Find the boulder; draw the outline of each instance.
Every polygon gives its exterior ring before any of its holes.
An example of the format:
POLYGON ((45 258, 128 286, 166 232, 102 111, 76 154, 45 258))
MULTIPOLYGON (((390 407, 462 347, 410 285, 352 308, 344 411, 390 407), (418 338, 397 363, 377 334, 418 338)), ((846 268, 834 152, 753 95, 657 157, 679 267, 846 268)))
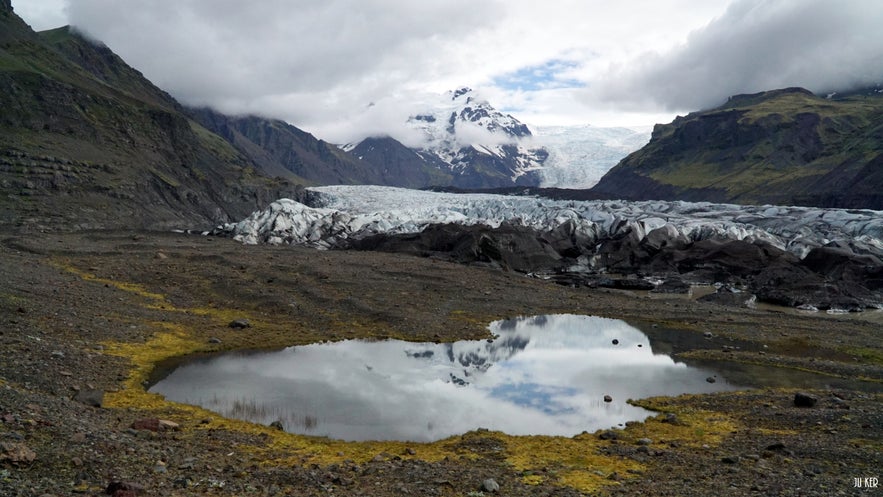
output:
POLYGON ((750 292, 746 292, 733 287, 724 285, 720 287, 713 293, 701 297, 697 300, 704 302, 733 307, 752 307, 755 303, 757 299, 756 295, 750 292))
POLYGON ((671 294, 692 294, 692 285, 677 277, 670 277, 672 278, 667 278, 661 283, 655 286, 651 291, 652 293, 671 294))
POLYGON ((8 442, 2 442, 0 445, 0 462, 7 462, 16 465, 28 464, 32 462, 36 459, 36 453, 26 445, 22 443, 8 442))
MULTIPOLYGON (((533 229, 503 223, 499 228, 489 228, 485 226, 469 226, 457 224, 439 224, 427 226, 422 232, 411 234, 376 235, 357 240, 348 240, 347 248, 358 250, 375 250, 388 252, 407 253, 414 255, 446 257, 460 263, 484 263, 520 272, 530 272, 555 269, 561 265, 562 256, 533 229)), ((572 245, 563 245, 559 244, 559 248, 573 254, 572 245)))
POLYGON ((248 328, 252 325, 249 320, 244 318, 240 318, 232 321, 227 326, 233 329, 243 329, 248 328))
POLYGON ((499 492, 500 488, 499 484, 493 479, 488 478, 490 479, 486 479, 482 482, 481 489, 483 492, 494 493, 499 492))
POLYGON ((797 407, 814 407, 816 404, 818 399, 815 397, 805 393, 799 392, 794 395, 793 403, 797 407))
POLYGON ((95 389, 82 389, 75 394, 74 400, 89 406, 98 408, 102 407, 103 401, 104 391, 95 389))

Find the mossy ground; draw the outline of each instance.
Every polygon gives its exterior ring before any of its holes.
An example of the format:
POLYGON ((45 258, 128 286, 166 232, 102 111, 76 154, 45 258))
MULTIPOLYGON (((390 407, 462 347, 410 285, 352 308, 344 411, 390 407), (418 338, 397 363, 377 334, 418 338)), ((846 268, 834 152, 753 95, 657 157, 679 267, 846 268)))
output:
MULTIPOLYGON (((231 241, 169 234, 96 233, 3 238, 0 265, 7 282, 0 298, 0 310, 9 324, 0 348, 0 409, 22 419, 35 418, 34 404, 52 414, 53 425, 29 425, 26 441, 41 455, 40 473, 74 478, 82 471, 69 463, 73 453, 96 469, 94 475, 126 475, 161 493, 179 479, 195 476, 185 458, 194 458, 203 485, 222 478, 237 489, 262 488, 268 496, 273 485, 306 495, 325 495, 332 486, 338 495, 401 495, 403 487, 418 495, 430 487, 444 495, 461 496, 478 491, 482 478, 495 477, 507 495, 602 493, 707 495, 722 482, 749 493, 751 485, 776 495, 778 481, 793 483, 795 471, 822 471, 815 496, 836 487, 843 471, 867 472, 879 462, 880 436, 861 427, 879 424, 881 396, 844 390, 839 401, 824 391, 817 392, 821 408, 802 411, 791 406, 794 390, 770 389, 634 401, 661 414, 617 430, 616 440, 602 440, 596 432, 567 437, 523 437, 478 430, 432 443, 378 442, 351 443, 284 433, 266 426, 225 418, 201 408, 173 403, 143 390, 151 371, 168 358, 241 349, 260 349, 360 337, 391 337, 414 341, 449 341, 487 336, 488 322, 514 316, 560 313, 590 314, 641 323, 653 342, 654 333, 671 340, 665 351, 732 361, 774 357, 771 367, 821 368, 842 376, 882 376, 874 358, 880 330, 871 323, 729 309, 685 301, 679 305, 612 292, 568 288, 526 278, 521 275, 391 254, 312 251, 287 247, 244 247, 231 241), (178 422, 182 430, 146 438, 128 433, 133 419, 153 416, 178 422), (105 391, 105 409, 92 410, 69 400, 72 390, 88 384, 105 391), (66 440, 84 428, 93 443, 72 446, 66 440), (765 447, 782 442, 790 453, 763 456, 765 447), (233 319, 249 319, 251 327, 241 331, 227 326, 233 319), (158 457, 168 463, 166 474, 150 472, 158 457), (121 439, 134 446, 135 453, 114 452, 121 439), (753 464, 744 454, 762 454, 756 469, 753 464), (722 352, 721 344, 739 345, 742 350, 722 352), (722 458, 742 461, 734 466, 722 466, 722 458), (702 338, 710 330, 715 339, 702 338)), ((52 490, 51 484, 22 473, 22 487, 52 490)), ((96 476, 87 488, 108 484, 96 476)))
MULTIPOLYGON (((533 485, 544 483, 567 486, 582 491, 594 491, 606 485, 618 485, 610 476, 640 472, 642 465, 617 456, 607 456, 599 453, 601 442, 593 433, 572 437, 532 436, 513 436, 498 432, 473 432, 432 443, 416 443, 388 441, 350 442, 287 433, 262 425, 222 417, 203 408, 167 401, 160 395, 147 392, 144 387, 156 364, 175 357, 205 352, 211 349, 192 328, 173 322, 146 323, 153 333, 145 343, 105 342, 107 354, 119 356, 131 362, 131 371, 121 390, 106 395, 105 406, 114 409, 132 409, 160 417, 168 417, 182 425, 184 430, 215 429, 220 428, 263 436, 266 444, 246 448, 264 460, 264 464, 282 467, 309 464, 332 465, 346 462, 365 463, 382 454, 433 462, 447 458, 478 459, 489 455, 468 449, 475 438, 492 439, 502 448, 493 456, 504 460, 516 471, 521 472, 525 483, 533 485)), ((642 424, 634 424, 622 431, 621 441, 632 442, 643 437, 703 444, 720 442, 719 434, 733 429, 732 421, 725 418, 715 418, 706 413, 682 413, 685 424, 676 427, 653 418, 642 424)), ((204 317, 219 325, 246 315, 241 310, 200 308, 178 308, 169 303, 164 295, 149 291, 139 284, 102 278, 64 263, 64 269, 91 283, 108 285, 143 298, 145 308, 204 317)), ((486 322, 463 311, 453 311, 452 316, 463 322, 486 322)), ((262 329, 267 324, 256 320, 252 325, 262 329)), ((639 404, 653 410, 652 400, 639 404)), ((341 327, 352 328, 354 323, 338 323, 341 327)))

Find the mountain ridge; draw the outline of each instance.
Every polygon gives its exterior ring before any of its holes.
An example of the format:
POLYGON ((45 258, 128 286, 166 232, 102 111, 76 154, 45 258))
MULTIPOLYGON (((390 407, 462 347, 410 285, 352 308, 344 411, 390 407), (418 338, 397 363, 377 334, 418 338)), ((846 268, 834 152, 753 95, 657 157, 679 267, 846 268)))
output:
POLYGON ((802 88, 786 88, 751 94, 733 96, 722 106, 676 118, 672 123, 655 125, 649 144, 625 158, 605 175, 593 189, 597 195, 634 200, 680 200, 756 204, 804 205, 830 207, 883 209, 883 119, 883 96, 861 92, 840 98, 822 98, 802 88))
POLYGON ((102 44, 90 40, 68 26, 36 34, 15 12, 7 1, 0 12, 0 140, 0 185, 5 193, 0 199, 0 224, 22 230, 131 229, 203 229, 243 216, 280 197, 300 198, 303 188, 289 180, 271 177, 220 138, 181 113, 181 105, 102 44))

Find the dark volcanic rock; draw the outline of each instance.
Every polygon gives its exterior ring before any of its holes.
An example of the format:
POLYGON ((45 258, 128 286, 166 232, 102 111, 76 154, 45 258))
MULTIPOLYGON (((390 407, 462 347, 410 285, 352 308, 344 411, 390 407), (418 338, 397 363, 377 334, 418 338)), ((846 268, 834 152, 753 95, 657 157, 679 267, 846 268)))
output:
POLYGON ((831 280, 839 280, 852 285, 861 285, 870 290, 877 290, 883 288, 883 261, 872 255, 859 255, 848 248, 832 247, 828 246, 811 249, 801 262, 803 266, 831 280))
POLYGON ((232 321, 227 326, 234 329, 243 329, 248 328, 252 325, 249 320, 244 318, 239 318, 232 321))
POLYGON ((752 243, 739 240, 728 240, 724 241, 708 239, 698 241, 683 249, 669 252, 672 264, 680 274, 693 274, 697 280, 711 283, 737 281, 756 274, 766 267, 774 263, 794 264, 798 262, 797 257, 789 253, 765 243, 759 242, 752 243))
POLYGON ((691 292, 692 286, 680 278, 674 277, 665 279, 661 284, 655 286, 651 291, 654 293, 673 294, 688 294, 691 292))
POLYGON ((347 248, 359 250, 376 250, 390 252, 400 252, 425 256, 443 256, 462 263, 487 263, 507 269, 526 273, 539 270, 556 268, 560 265, 562 257, 554 248, 532 229, 505 224, 496 229, 483 226, 467 226, 456 224, 429 225, 421 233, 398 235, 378 235, 348 242, 347 248))
POLYGON ((698 301, 714 303, 721 305, 737 307, 752 306, 756 301, 757 297, 753 293, 747 292, 728 286, 722 286, 713 293, 700 297, 698 301))
POLYGON ((468 226, 456 224, 432 225, 419 234, 377 235, 357 240, 346 240, 341 248, 409 253, 414 255, 440 257, 463 263, 484 264, 525 273, 539 273, 562 285, 612 288, 628 290, 652 290, 671 293, 688 293, 692 283, 725 283, 721 290, 701 300, 732 306, 750 306, 757 300, 792 307, 808 305, 821 309, 859 310, 883 303, 883 264, 873 255, 855 253, 848 247, 824 247, 811 250, 805 259, 761 241, 705 239, 691 243, 672 230, 659 228, 642 238, 635 228, 628 228, 615 237, 601 240, 578 234, 573 223, 564 223, 553 230, 541 232, 526 227, 507 224, 494 228, 478 225, 468 226), (662 277, 665 282, 657 287, 642 276, 662 277), (604 273, 616 273, 626 276, 610 277, 604 273), (748 289, 743 292, 735 291, 736 287, 748 289))
POLYGON ((796 407, 814 407, 816 404, 818 399, 817 398, 807 394, 799 392, 795 394, 793 402, 796 407))
POLYGON ((751 287, 759 299, 771 303, 792 307, 807 305, 822 309, 860 310, 880 302, 882 295, 867 288, 863 280, 845 279, 837 279, 814 272, 798 262, 797 264, 777 264, 766 268, 754 278, 751 287))
POLYGON ((634 290, 645 291, 654 289, 655 285, 648 281, 636 278, 601 278, 596 281, 596 286, 606 288, 626 290, 634 290))

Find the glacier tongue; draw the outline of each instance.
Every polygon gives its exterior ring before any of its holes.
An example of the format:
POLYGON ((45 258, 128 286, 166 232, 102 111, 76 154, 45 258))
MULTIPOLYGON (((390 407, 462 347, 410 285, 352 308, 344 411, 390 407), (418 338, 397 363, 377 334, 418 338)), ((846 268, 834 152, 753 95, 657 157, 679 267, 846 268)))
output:
POLYGON ((256 212, 239 223, 225 225, 220 229, 245 243, 295 244, 319 248, 336 247, 342 240, 380 234, 417 233, 430 224, 453 223, 497 227, 505 223, 546 231, 571 221, 581 236, 594 240, 616 237, 630 231, 642 239, 652 231, 660 228, 683 235, 689 242, 710 239, 762 241, 804 257, 811 249, 836 241, 848 244, 858 252, 883 256, 883 211, 847 210, 776 206, 745 206, 722 204, 657 201, 630 202, 622 201, 560 201, 531 197, 518 197, 487 194, 458 194, 431 192, 376 186, 328 186, 309 189, 312 194, 311 207, 286 199, 276 201, 265 210, 256 212))

